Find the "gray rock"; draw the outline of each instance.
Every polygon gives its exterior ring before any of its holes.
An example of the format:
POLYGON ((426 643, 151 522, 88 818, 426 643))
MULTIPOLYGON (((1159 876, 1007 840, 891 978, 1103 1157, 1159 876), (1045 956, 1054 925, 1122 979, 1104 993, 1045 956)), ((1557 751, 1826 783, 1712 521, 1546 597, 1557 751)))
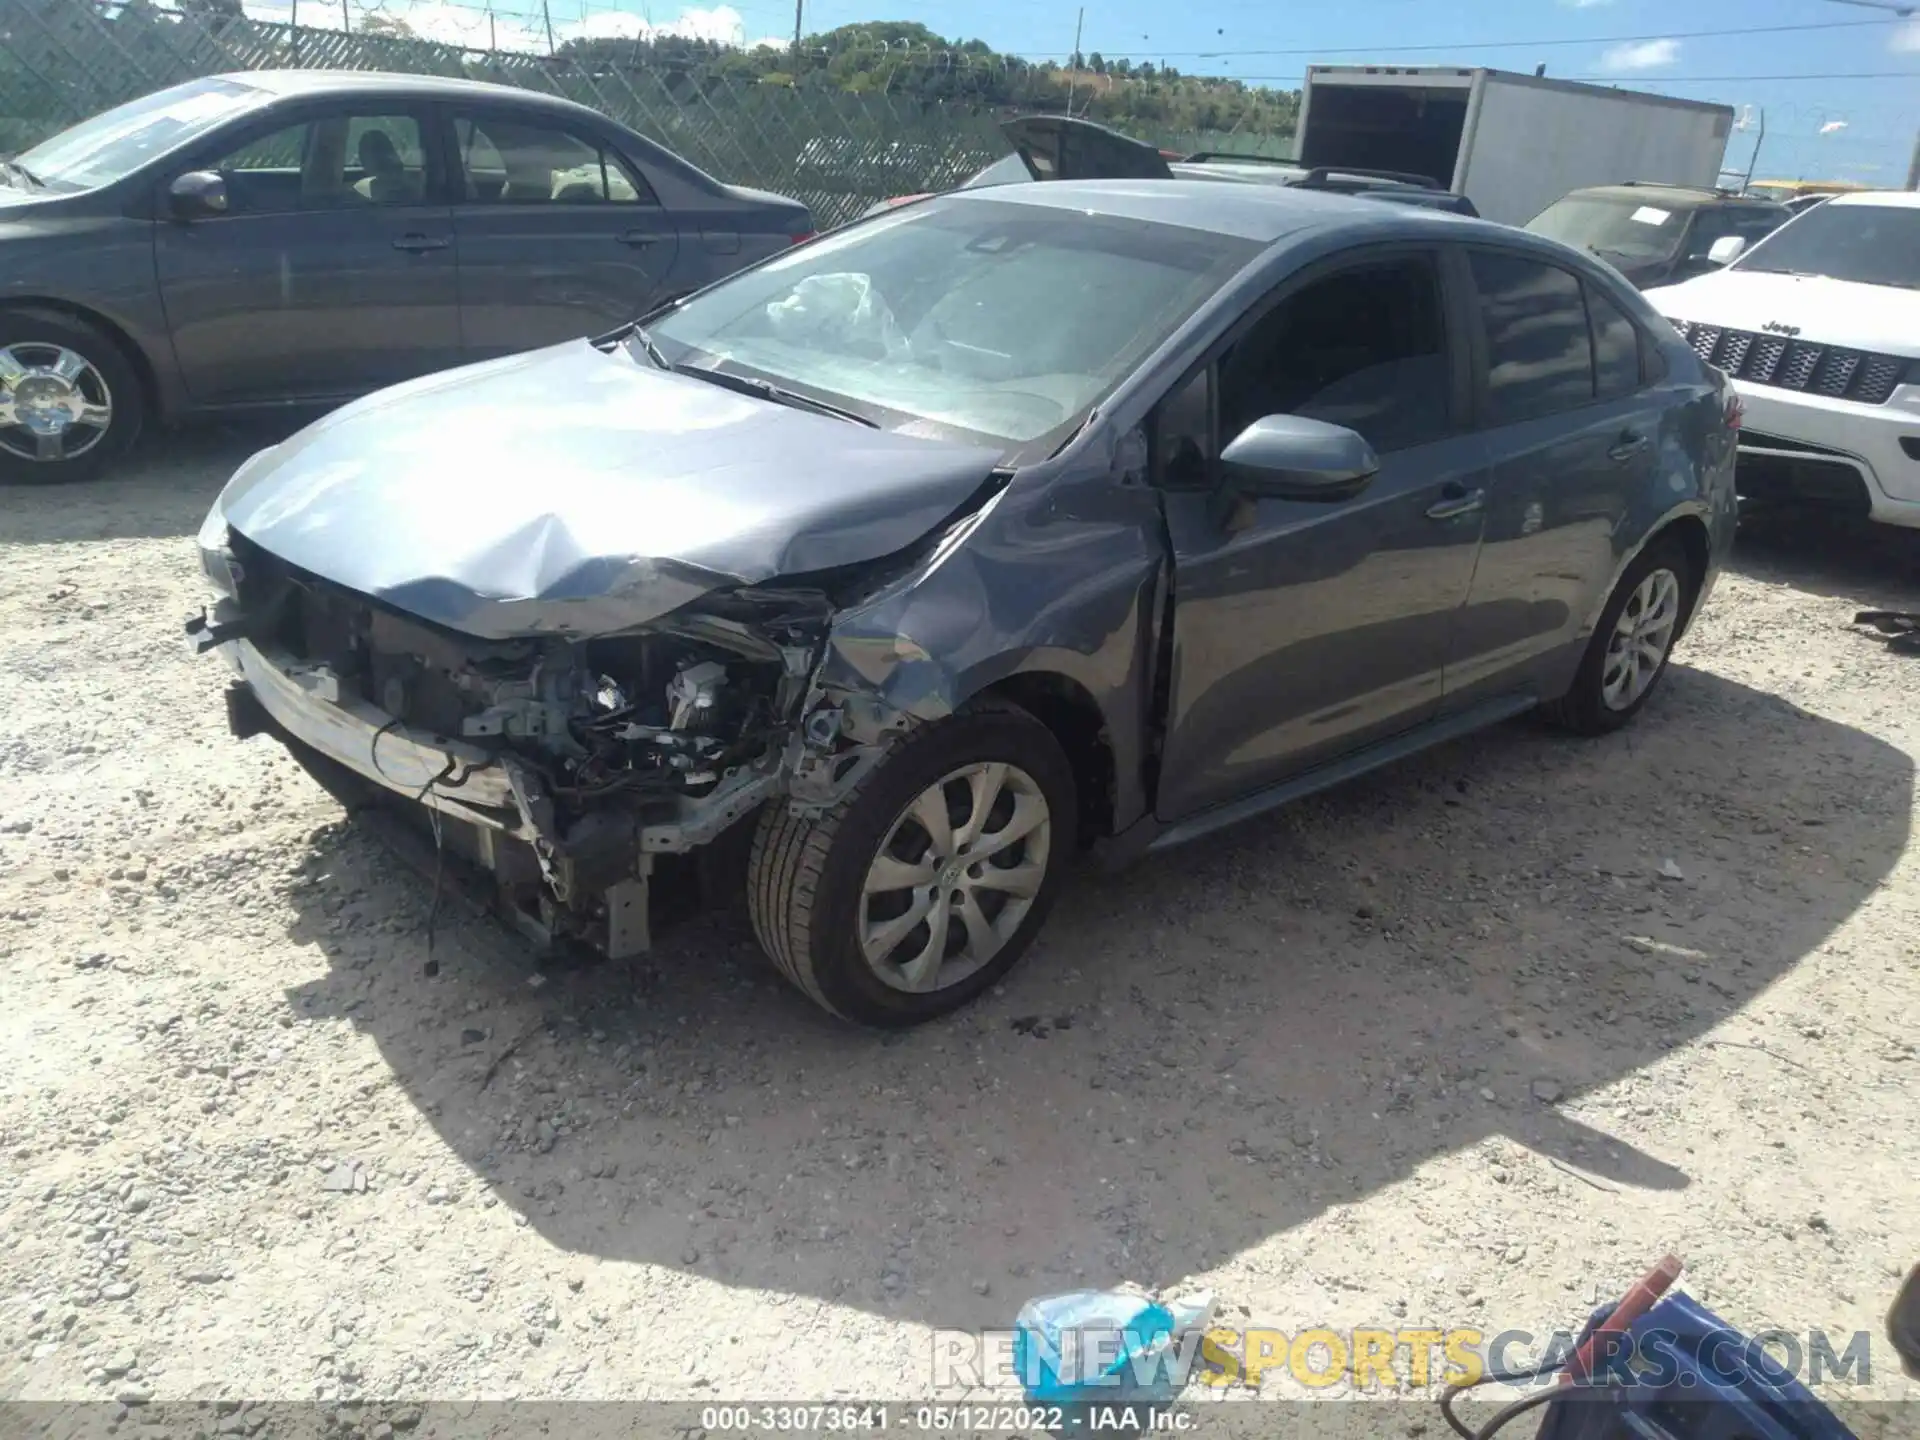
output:
POLYGON ((133 1350, 126 1350, 118 1354, 102 1367, 103 1373, 109 1379, 119 1379, 138 1367, 138 1356, 133 1350))
POLYGON ((134 1283, 129 1281, 115 1281, 103 1286, 101 1290, 101 1298, 110 1301, 120 1301, 131 1297, 135 1289, 134 1283))
POLYGON ((354 1190, 358 1166, 351 1162, 342 1161, 334 1165, 321 1182, 321 1188, 326 1191, 338 1193, 348 1193, 354 1190))
POLYGON ((1556 1104, 1564 1097, 1564 1089, 1557 1081, 1543 1078, 1532 1082, 1530 1089, 1533 1098, 1543 1104, 1556 1104))
POLYGON ((150 1388, 143 1385, 131 1384, 122 1386, 115 1391, 115 1398, 120 1404, 131 1407, 145 1405, 152 1399, 150 1388))

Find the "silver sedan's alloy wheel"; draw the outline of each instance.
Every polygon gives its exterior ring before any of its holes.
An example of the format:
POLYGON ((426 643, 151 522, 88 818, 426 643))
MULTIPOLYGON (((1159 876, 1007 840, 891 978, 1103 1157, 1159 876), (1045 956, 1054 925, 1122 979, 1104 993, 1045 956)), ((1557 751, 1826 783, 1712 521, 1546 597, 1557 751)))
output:
POLYGON ((1602 673, 1602 699, 1609 709, 1617 711, 1629 709, 1648 691, 1667 656, 1680 612, 1681 586, 1678 577, 1669 569, 1659 567, 1649 572, 1631 594, 1614 627, 1602 673))
POLYGON ((101 371, 78 352, 53 342, 23 341, 0 348, 0 451, 30 462, 55 463, 74 461, 103 441, 113 420, 113 396, 101 371))
POLYGON ((860 950, 875 975, 893 989, 923 993, 947 989, 979 971, 1014 936, 1042 889, 1051 855, 1052 819, 1044 793, 1028 772, 1012 764, 981 762, 955 770, 922 792, 895 819, 866 873, 859 909, 860 950))

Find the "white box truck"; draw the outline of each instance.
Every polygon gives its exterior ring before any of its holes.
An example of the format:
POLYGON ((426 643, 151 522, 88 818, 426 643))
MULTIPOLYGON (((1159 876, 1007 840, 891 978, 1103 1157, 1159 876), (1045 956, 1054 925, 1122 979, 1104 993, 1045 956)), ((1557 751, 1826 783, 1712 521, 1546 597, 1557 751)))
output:
POLYGON ((1634 180, 1713 188, 1718 178, 1735 115, 1729 106, 1483 68, 1311 65, 1303 89, 1296 163, 1308 167, 1348 167, 1423 176, 1469 199, 1485 218, 1520 226, 1573 189, 1634 180))

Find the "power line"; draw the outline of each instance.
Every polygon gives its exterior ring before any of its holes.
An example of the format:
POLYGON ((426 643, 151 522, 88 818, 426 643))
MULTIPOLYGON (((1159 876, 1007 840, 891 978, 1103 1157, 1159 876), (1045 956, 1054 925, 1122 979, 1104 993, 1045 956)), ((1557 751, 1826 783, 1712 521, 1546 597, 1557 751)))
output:
MULTIPOLYGON (((1593 83, 1632 84, 1648 86, 1661 86, 1670 84, 1847 80, 1920 79, 1920 71, 1897 71, 1893 72, 1814 73, 1763 75, 1671 76, 1654 73, 1632 74, 1610 73, 1573 74, 1549 77, 1593 83)), ((1235 80, 1243 82, 1298 82, 1304 77, 1298 73, 1293 74, 1198 76, 1189 78, 1235 80)))
MULTIPOLYGON (((1237 56, 1299 56, 1333 53, 1431 53, 1480 49, 1530 49, 1551 46, 1630 44, 1661 40, 1677 40, 1862 28, 1886 28, 1893 20, 1861 20, 1802 23, 1798 24, 1644 34, 1524 40, 1473 41, 1436 43, 1335 46, 1326 45, 1291 49, 1217 49, 1205 51, 1182 51, 1162 50, 1101 52, 1105 58, 1133 58, 1137 56, 1179 58, 1231 58, 1237 56)), ((1048 58, 1057 57, 1063 52, 1027 52, 1048 58)))

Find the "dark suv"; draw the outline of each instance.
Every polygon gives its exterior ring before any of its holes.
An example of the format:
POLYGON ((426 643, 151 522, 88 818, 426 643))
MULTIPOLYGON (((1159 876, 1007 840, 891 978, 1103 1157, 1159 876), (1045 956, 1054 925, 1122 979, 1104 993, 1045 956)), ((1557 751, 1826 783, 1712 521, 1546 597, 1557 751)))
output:
POLYGON ((1639 289, 1680 282, 1716 269, 1713 248, 1718 241, 1737 236, 1748 248, 1790 218, 1793 213, 1781 203, 1722 191, 1637 182, 1572 191, 1528 222, 1524 229, 1593 253, 1614 266, 1639 289))

